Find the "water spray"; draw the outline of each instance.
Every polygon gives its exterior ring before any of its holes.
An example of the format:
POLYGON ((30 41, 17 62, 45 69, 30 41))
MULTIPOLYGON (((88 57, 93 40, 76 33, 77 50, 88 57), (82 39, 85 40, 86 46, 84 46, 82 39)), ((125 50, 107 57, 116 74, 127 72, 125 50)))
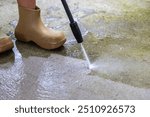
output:
POLYGON ((74 19, 68 5, 66 1, 67 0, 61 0, 65 10, 70 22, 70 26, 74 36, 77 42, 80 44, 84 54, 89 66, 89 70, 91 68, 90 65, 91 67, 90 61, 88 57, 86 52, 82 43, 83 42, 83 38, 79 27, 78 24, 74 19))

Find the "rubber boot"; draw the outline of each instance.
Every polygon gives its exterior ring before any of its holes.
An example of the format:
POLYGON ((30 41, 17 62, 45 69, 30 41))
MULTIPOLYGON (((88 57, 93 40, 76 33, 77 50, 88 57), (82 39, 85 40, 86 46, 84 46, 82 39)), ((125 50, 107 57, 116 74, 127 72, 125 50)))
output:
POLYGON ((40 17, 40 10, 37 6, 35 9, 31 9, 19 6, 18 5, 19 13, 19 21, 17 27, 16 25, 15 34, 16 38, 21 41, 28 42, 32 41, 33 42, 40 46, 41 48, 48 49, 55 49, 63 45, 65 42, 66 41, 64 33, 59 31, 54 31, 56 30, 46 28, 42 22, 41 18, 40 17))
POLYGON ((8 37, 2 37, 4 38, 0 38, 0 53, 2 53, 12 49, 14 46, 12 40, 8 37))

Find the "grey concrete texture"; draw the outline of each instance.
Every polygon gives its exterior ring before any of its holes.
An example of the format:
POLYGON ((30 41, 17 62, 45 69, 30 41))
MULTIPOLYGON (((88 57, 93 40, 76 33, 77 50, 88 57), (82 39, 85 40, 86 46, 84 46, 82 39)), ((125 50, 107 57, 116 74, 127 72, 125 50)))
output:
MULTIPOLYGON (((1 91, 0 98, 3 99, 149 99, 150 97, 149 95, 150 91, 149 89, 136 88, 136 87, 129 86, 124 84, 111 81, 106 79, 91 75, 90 74, 91 71, 87 69, 86 62, 82 60, 75 59, 68 57, 64 57, 60 55, 56 55, 54 54, 46 58, 34 57, 30 57, 26 59, 22 59, 13 65, 8 67, 12 67, 8 70, 6 70, 7 68, 1 71, 1 74, 3 74, 3 79, 1 79, 1 91)), ((2 68, 9 66, 7 65, 2 68)))
POLYGON ((13 32, 18 20, 18 14, 16 0, 0 0, 0 36, 5 35, 10 35, 15 45, 12 51, 0 55, 0 99, 68 99, 150 99, 150 32, 149 34, 150 26, 150 0, 72 0, 68 0, 68 3, 75 18, 78 22, 84 38, 84 42, 83 44, 91 62, 92 69, 88 69, 87 61, 84 58, 80 45, 76 43, 70 29, 68 20, 60 0, 38 0, 37 3, 41 10, 41 15, 44 23, 47 27, 62 30, 66 33, 67 41, 64 46, 58 49, 51 51, 41 49, 33 43, 24 43, 16 40, 13 32))

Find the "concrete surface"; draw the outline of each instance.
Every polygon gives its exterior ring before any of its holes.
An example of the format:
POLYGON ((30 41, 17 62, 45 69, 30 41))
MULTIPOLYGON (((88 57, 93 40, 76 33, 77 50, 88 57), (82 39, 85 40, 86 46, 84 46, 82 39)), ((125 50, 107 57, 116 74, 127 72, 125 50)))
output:
POLYGON ((33 43, 25 43, 16 41, 13 31, 17 23, 18 18, 17 5, 15 0, 0 0, 0 14, 1 18, 0 23, 0 34, 1 36, 5 34, 10 35, 15 44, 14 50, 0 55, 0 99, 150 99, 150 32, 149 34, 150 26, 150 0, 87 0, 77 1, 68 0, 72 12, 79 24, 83 35, 84 35, 84 43, 83 43, 93 67, 90 71, 84 58, 80 45, 76 43, 68 25, 68 20, 60 1, 58 0, 38 0, 38 5, 42 10, 42 17, 46 26, 51 27, 55 29, 62 30, 66 33, 67 41, 64 47, 52 51, 44 50, 38 47, 33 43))

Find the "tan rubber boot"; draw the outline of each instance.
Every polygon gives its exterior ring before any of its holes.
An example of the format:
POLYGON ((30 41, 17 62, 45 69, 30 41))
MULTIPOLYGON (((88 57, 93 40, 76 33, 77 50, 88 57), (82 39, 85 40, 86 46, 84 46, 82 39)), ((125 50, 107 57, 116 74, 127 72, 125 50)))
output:
POLYGON ((8 37, 2 37, 4 38, 0 38, 0 53, 6 52, 7 51, 13 48, 14 46, 12 40, 8 37))
POLYGON ((66 41, 64 33, 59 31, 54 31, 56 30, 46 28, 42 22, 41 18, 40 17, 40 10, 37 6, 35 9, 31 9, 19 6, 19 21, 17 26, 15 30, 15 35, 17 39, 26 42, 32 41, 34 42, 42 48, 47 49, 54 49, 59 47, 63 45, 65 42, 66 41))

